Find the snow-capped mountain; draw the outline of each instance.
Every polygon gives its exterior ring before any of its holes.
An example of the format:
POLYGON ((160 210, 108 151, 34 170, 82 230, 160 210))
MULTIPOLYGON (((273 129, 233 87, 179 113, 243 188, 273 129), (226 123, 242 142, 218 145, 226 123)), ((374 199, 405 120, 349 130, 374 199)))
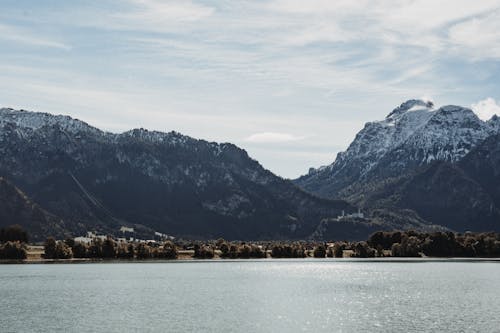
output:
POLYGON ((472 110, 458 106, 444 106, 436 109, 432 102, 420 100, 410 100, 403 103, 391 112, 384 120, 367 123, 345 152, 339 153, 336 159, 331 165, 314 170, 296 180, 297 184, 309 191, 327 197, 340 197, 345 189, 354 185, 381 178, 398 176, 409 170, 437 161, 457 162, 461 159, 478 144, 489 136, 500 131, 500 120, 496 116, 487 122, 480 120, 472 110))
POLYGON ((109 232, 117 231, 121 225, 141 225, 169 235, 202 238, 222 237, 242 239, 275 238, 306 238, 322 219, 338 216, 343 211, 355 211, 354 207, 344 201, 321 199, 298 188, 292 182, 276 176, 249 157, 245 151, 230 143, 221 144, 199 140, 173 132, 167 133, 137 129, 118 134, 104 132, 81 121, 64 116, 0 108, 0 175, 16 185, 44 209, 64 219, 71 232, 93 229, 109 232))
POLYGON ((16 110, 9 108, 0 108, 0 126, 3 126, 7 124, 15 124, 20 131, 25 132, 34 131, 44 127, 57 125, 62 130, 73 133, 84 132, 88 132, 99 135, 104 135, 105 133, 95 128, 80 120, 71 118, 72 117, 61 115, 54 115, 46 113, 36 112, 31 112, 23 110, 16 110))

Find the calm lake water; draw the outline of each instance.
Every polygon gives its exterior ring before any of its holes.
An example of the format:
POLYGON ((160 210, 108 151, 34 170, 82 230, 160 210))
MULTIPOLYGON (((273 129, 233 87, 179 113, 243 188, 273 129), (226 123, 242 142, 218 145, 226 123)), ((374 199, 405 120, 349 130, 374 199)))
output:
POLYGON ((500 263, 426 262, 403 263, 387 262, 356 262, 304 260, 296 261, 265 260, 255 261, 140 263, 0 265, 0 332, 250 332, 409 332, 500 332, 500 263))

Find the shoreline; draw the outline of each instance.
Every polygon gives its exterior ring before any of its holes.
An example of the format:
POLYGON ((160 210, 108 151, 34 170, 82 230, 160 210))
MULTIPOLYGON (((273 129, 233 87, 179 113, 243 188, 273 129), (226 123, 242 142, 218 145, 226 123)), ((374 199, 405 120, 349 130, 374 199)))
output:
POLYGON ((43 259, 9 260, 0 260, 0 265, 27 264, 25 265, 36 264, 110 264, 133 263, 156 263, 160 264, 169 263, 220 263, 224 262, 228 263, 235 262, 318 262, 345 263, 436 263, 500 263, 500 258, 487 258, 437 257, 425 257, 417 258, 413 257, 403 258, 399 257, 357 258, 316 258, 309 257, 305 258, 270 258, 228 259, 219 258, 207 259, 188 258, 178 259, 105 259, 83 258, 61 259, 43 259))

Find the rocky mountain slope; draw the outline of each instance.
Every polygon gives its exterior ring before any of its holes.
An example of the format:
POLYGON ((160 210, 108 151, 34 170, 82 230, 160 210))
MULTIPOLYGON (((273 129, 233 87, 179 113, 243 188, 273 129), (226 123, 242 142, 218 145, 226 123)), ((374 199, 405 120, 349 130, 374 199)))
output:
POLYGON ((434 161, 443 161, 456 162, 465 156, 470 150, 487 137, 499 131, 498 119, 494 118, 488 122, 481 121, 472 110, 457 106, 445 106, 435 110, 433 103, 420 100, 409 100, 394 110, 382 121, 370 122, 365 125, 345 152, 339 153, 336 159, 331 165, 314 170, 296 180, 297 184, 312 192, 318 193, 326 197, 337 197, 341 191, 357 182, 362 182, 379 177, 396 176, 420 166, 426 165, 434 161))
POLYGON ((32 240, 41 240, 45 235, 50 234, 60 237, 64 237, 65 232, 68 228, 62 220, 48 213, 34 203, 20 190, 6 180, 0 177, 0 227, 6 227, 13 224, 19 224, 30 230, 30 236, 32 240))
POLYGON ((484 189, 490 196, 498 208, 500 205, 500 134, 496 134, 489 137, 481 143, 461 160, 458 164, 460 168, 484 189))
POLYGON ((430 223, 442 225, 457 231, 474 230, 496 230, 500 228, 499 202, 500 184, 498 176, 499 161, 498 146, 499 120, 496 116, 486 122, 479 119, 472 110, 457 106, 446 106, 435 109, 432 103, 419 100, 411 100, 402 104, 381 121, 366 124, 345 152, 339 153, 335 162, 328 166, 315 170, 298 179, 296 183, 312 193, 331 198, 343 198, 368 210, 381 209, 395 210, 408 208, 430 223))
POLYGON ((356 189, 352 188, 350 194, 344 197, 353 204, 358 204, 366 210, 373 210, 384 209, 392 212, 401 209, 411 210, 419 217, 429 223, 437 224, 458 232, 471 231, 481 231, 498 230, 500 226, 500 207, 485 188, 478 183, 456 164, 440 161, 435 161, 430 164, 401 176, 367 183, 362 187, 356 189))
POLYGON ((123 225, 149 228, 164 233, 180 237, 246 239, 275 238, 305 238, 313 232, 321 220, 338 216, 342 211, 351 212, 356 208, 342 200, 325 200, 304 192, 289 181, 276 176, 249 157, 245 151, 229 143, 219 144, 191 138, 175 132, 166 133, 137 129, 119 134, 107 133, 70 117, 0 108, 0 175, 10 180, 48 211, 64 219, 67 230, 76 233, 84 229, 96 229, 102 232, 115 232, 123 225))

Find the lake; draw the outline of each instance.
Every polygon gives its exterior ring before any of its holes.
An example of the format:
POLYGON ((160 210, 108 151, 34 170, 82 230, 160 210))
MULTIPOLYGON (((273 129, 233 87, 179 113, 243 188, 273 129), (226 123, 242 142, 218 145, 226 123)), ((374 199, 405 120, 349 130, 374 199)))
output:
POLYGON ((500 332, 500 263, 488 262, 386 262, 323 260, 261 260, 257 261, 205 261, 153 263, 36 264, 0 265, 0 293, 1 297, 0 332, 260 332, 426 332, 459 332, 500 332))

